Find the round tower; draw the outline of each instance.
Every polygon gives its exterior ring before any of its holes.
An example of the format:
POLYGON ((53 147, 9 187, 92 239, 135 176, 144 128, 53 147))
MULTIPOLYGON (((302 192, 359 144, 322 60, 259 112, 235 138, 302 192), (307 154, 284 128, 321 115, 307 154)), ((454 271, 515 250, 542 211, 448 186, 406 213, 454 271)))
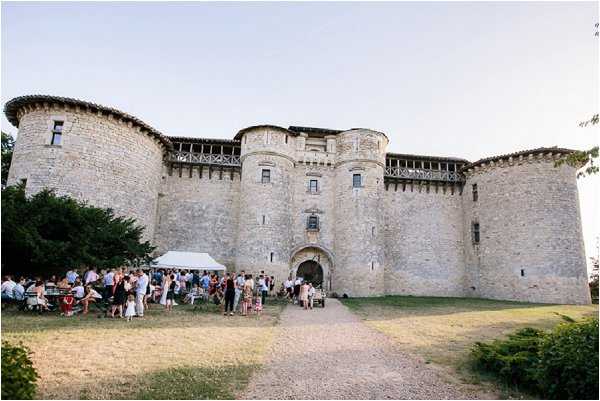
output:
POLYGON ((95 206, 113 209, 117 215, 135 218, 139 224, 145 227, 144 239, 151 240, 154 233, 163 154, 171 143, 157 131, 136 118, 120 111, 100 105, 69 98, 37 95, 14 98, 5 105, 5 113, 9 121, 19 128, 7 185, 25 182, 26 194, 33 194, 45 188, 52 188, 60 195, 67 195, 95 206))
POLYGON ((476 296, 488 298, 548 303, 590 304, 590 294, 587 281, 587 273, 576 179, 576 169, 567 165, 555 166, 555 161, 572 151, 548 147, 480 160, 465 167, 466 182, 463 192, 463 206, 465 214, 465 256, 469 282, 467 291, 476 296))
POLYGON ((337 155, 335 189, 335 212, 336 220, 334 250, 336 257, 335 270, 332 274, 332 289, 341 295, 346 294, 352 297, 382 295, 384 291, 384 247, 382 227, 382 201, 383 197, 385 156, 388 140, 385 134, 367 129, 354 129, 338 133, 336 140, 337 155))
POLYGON ((289 275, 289 257, 291 250, 292 238, 290 206, 292 202, 293 171, 295 164, 293 157, 292 133, 283 128, 274 126, 255 126, 241 130, 235 137, 241 141, 241 161, 242 165, 239 222, 237 245, 236 268, 238 272, 244 270, 248 273, 257 273, 264 270, 266 274, 273 275, 279 280, 283 280, 289 275))

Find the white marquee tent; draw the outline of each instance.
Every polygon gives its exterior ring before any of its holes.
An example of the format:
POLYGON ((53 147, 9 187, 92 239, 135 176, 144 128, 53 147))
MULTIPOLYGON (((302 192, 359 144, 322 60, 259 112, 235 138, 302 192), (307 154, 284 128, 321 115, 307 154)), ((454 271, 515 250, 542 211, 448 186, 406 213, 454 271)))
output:
POLYGON ((226 271, 226 267, 217 262, 207 253, 173 251, 169 251, 164 254, 153 261, 151 265, 152 267, 161 268, 176 268, 190 270, 226 271))

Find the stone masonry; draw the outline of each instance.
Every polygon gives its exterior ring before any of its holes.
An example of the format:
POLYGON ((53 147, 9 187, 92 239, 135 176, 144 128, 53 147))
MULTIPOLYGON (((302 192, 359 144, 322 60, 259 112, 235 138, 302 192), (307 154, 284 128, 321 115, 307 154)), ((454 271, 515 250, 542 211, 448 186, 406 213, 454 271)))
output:
POLYGON ((5 105, 5 114, 19 130, 8 185, 24 181, 28 195, 47 187, 97 206, 113 208, 118 215, 134 217, 161 253, 170 250, 207 252, 231 271, 264 272, 281 280, 302 273, 305 262, 317 263, 323 277, 322 286, 330 291, 350 296, 405 295, 462 296, 555 303, 590 303, 575 173, 570 166, 554 167, 554 161, 572 151, 558 148, 542 148, 468 162, 464 159, 387 153, 388 136, 369 129, 332 130, 304 127, 252 126, 239 131, 232 140, 167 137, 140 120, 116 109, 74 99, 38 95, 15 98, 5 105), (60 144, 51 144, 57 121, 62 127, 60 144))

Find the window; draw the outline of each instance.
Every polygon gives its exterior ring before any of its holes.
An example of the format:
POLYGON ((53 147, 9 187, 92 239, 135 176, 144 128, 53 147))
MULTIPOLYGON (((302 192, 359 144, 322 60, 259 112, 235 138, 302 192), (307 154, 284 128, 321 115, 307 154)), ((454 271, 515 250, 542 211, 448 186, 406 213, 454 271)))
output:
POLYGON ((523 269, 521 269, 520 272, 521 277, 524 277, 525 275, 525 270, 523 269))
POLYGON ((268 169, 263 169, 262 172, 261 181, 263 184, 266 183, 270 183, 270 170, 268 169))
POLYGON ((372 260, 371 265, 371 271, 375 270, 374 269, 374 263, 372 260))
POLYGON ((354 188, 358 188, 362 186, 362 179, 361 174, 353 174, 353 186, 354 188))
POLYGON ((472 240, 474 244, 479 244, 480 240, 480 226, 478 222, 472 222, 472 240))
POLYGON ((270 254, 270 262, 273 262, 274 258, 274 254, 272 251, 270 254))
POLYGON ((372 231, 371 229, 372 233, 372 237, 375 237, 375 226, 372 226, 372 231))
POLYGON ((285 138, 285 142, 287 145, 288 141, 288 136, 286 133, 285 138))
POLYGON ((52 132, 51 145, 61 145, 62 131, 64 122, 62 121, 54 121, 54 126, 52 132))
POLYGON ((262 224, 265 225, 266 219, 265 215, 262 215, 262 224))
POLYGON ((474 202, 478 201, 478 191, 477 184, 473 184, 472 187, 472 192, 473 200, 474 202))
POLYGON ((317 216, 312 215, 308 217, 307 225, 307 229, 310 230, 317 230, 319 229, 319 225, 318 216, 317 216))
POLYGON ((318 180, 314 179, 311 179, 309 182, 309 191, 312 193, 317 193, 318 191, 318 180))

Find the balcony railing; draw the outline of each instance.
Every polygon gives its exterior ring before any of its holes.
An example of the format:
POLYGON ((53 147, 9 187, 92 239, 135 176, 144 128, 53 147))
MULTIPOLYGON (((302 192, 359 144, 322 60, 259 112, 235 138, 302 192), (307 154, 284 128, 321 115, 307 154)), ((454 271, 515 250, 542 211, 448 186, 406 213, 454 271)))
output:
POLYGON ((386 167, 385 172, 385 177, 420 180, 440 181, 451 182, 460 182, 464 181, 462 175, 456 172, 449 171, 435 170, 400 167, 386 167))
POLYGON ((195 164, 230 166, 240 166, 240 156, 236 155, 219 154, 201 153, 194 152, 174 151, 169 156, 169 161, 175 162, 195 164))

